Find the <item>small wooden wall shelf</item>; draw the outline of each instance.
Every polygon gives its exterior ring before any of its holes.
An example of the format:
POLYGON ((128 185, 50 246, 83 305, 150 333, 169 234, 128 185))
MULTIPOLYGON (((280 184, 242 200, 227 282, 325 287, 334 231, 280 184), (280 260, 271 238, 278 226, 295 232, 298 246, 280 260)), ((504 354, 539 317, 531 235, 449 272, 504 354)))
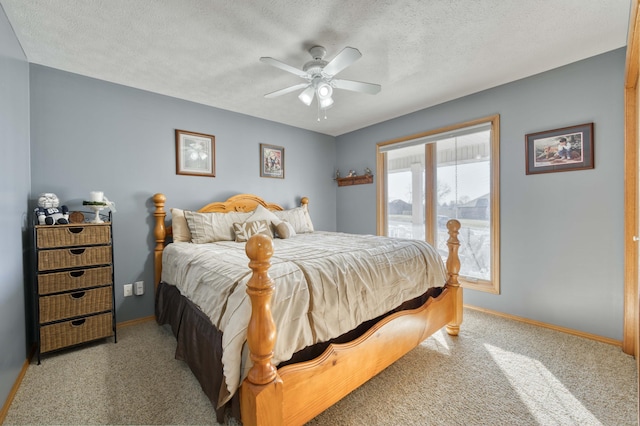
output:
POLYGON ((347 186, 352 185, 369 184, 373 183, 373 175, 359 175, 361 176, 345 177, 336 179, 338 186, 347 186))

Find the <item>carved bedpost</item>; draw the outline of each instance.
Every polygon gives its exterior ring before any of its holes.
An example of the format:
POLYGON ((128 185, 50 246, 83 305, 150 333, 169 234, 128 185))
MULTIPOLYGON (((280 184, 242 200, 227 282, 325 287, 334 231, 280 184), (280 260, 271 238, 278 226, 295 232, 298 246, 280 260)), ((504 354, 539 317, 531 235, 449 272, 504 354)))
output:
POLYGON ((458 276, 460 269, 460 262, 458 252, 460 244, 458 237, 459 230, 461 226, 460 222, 455 219, 447 221, 447 226, 449 237, 447 244, 449 252, 446 265, 449 276, 447 285, 453 293, 454 313, 454 318, 446 327, 448 334, 456 336, 459 332, 463 317, 463 292, 458 280, 458 276))
POLYGON ((274 287, 272 279, 268 276, 268 269, 270 265, 270 259, 273 254, 273 241, 267 236, 258 234, 251 237, 246 245, 246 252, 250 260, 249 265, 253 273, 247 285, 247 293, 250 297, 252 309, 251 316, 247 332, 247 340, 250 356, 253 364, 241 388, 241 417, 244 425, 279 425, 283 423, 282 399, 282 381, 278 375, 276 367, 271 362, 276 339, 276 329, 271 310, 271 299, 274 287))
POLYGON ((156 244, 154 251, 154 286, 157 287, 161 279, 162 265, 162 254, 164 247, 166 235, 165 222, 166 213, 164 209, 166 199, 165 195, 161 193, 158 193, 153 196, 153 201, 156 207, 154 214, 156 222, 155 224, 154 233, 156 244))
POLYGON ((308 210, 309 197, 302 197, 300 203, 302 207, 307 207, 308 210))

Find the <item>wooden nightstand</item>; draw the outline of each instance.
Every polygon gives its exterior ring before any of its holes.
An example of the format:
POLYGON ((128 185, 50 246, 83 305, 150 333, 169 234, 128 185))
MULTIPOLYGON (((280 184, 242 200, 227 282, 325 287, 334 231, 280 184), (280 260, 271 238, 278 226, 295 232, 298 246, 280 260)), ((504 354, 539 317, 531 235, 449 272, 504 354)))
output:
POLYGON ((38 363, 41 354, 111 336, 117 341, 115 311, 112 230, 110 214, 107 222, 99 224, 89 223, 76 223, 65 225, 34 225, 35 266, 36 270, 33 289, 35 304, 37 349, 38 363))

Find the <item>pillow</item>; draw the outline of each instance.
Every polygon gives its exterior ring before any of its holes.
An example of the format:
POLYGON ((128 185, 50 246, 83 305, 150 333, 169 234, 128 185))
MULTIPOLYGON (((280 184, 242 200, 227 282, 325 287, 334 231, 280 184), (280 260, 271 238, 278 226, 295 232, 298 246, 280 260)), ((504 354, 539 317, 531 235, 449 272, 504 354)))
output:
POLYGON ((273 238, 269 221, 265 220, 259 220, 255 221, 248 221, 241 223, 234 223, 233 226, 235 234, 235 242, 244 242, 248 241, 251 236, 258 234, 263 234, 273 238))
POLYGON ((247 222, 251 221, 264 220, 268 221, 270 226, 277 226, 282 220, 276 216, 273 212, 263 206, 259 204, 248 219, 246 220, 247 222))
POLYGON ((174 208, 170 209, 172 217, 172 233, 174 242, 191 242, 192 238, 184 213, 182 209, 174 208))
POLYGON ((285 239, 290 238, 296 235, 295 229, 294 228, 291 224, 286 221, 282 220, 277 226, 276 224, 276 232, 278 237, 282 239, 285 239))
POLYGON ((314 231, 313 225, 309 214, 306 205, 304 206, 288 210, 280 211, 274 211, 273 213, 280 219, 284 220, 288 222, 292 225, 294 229, 297 234, 302 233, 309 233, 314 231))
POLYGON ((233 229, 233 224, 237 222, 244 222, 252 213, 231 212, 227 213, 201 213, 189 211, 183 211, 191 234, 191 241, 197 244, 221 241, 235 241, 235 233, 233 229))

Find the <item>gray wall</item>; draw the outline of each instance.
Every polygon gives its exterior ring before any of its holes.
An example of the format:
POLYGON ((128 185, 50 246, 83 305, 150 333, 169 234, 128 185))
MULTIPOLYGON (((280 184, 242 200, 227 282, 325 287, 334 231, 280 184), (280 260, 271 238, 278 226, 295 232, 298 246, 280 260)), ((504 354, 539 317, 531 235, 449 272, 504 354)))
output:
POLYGON ((81 209, 82 200, 93 190, 103 191, 110 200, 115 201, 117 211, 114 215, 114 250, 117 322, 153 315, 152 210, 151 198, 155 192, 165 192, 168 207, 195 209, 213 200, 222 200, 241 192, 254 193, 286 207, 296 207, 301 196, 309 196, 311 216, 317 229, 336 230, 335 183, 331 180, 335 162, 335 141, 332 137, 234 113, 31 64, 31 95, 32 193, 53 192, 71 209, 81 209), (216 178, 175 175, 175 129, 216 135, 216 178), (285 147, 285 179, 260 178, 259 173, 259 146, 261 142, 285 147), (144 279, 146 292, 143 296, 123 297, 123 284, 144 279))
POLYGON ((27 357, 27 337, 25 317, 25 304, 29 301, 25 296, 25 275, 23 271, 23 256, 28 256, 28 227, 26 222, 30 185, 29 154, 29 69, 26 58, 1 6, 0 9, 0 153, 0 192, 4 204, 0 212, 3 234, 0 242, 0 407, 4 403, 27 357))
MULTIPOLYGON (((495 295, 469 290, 465 291, 465 303, 615 339, 622 339, 623 291, 623 100, 625 48, 608 53, 366 128, 337 138, 337 167, 341 170, 375 168, 375 143, 498 113, 501 121, 500 161, 501 165, 501 295, 495 295), (525 175, 525 134, 580 124, 595 122, 595 170, 532 175, 525 175)), ((337 189, 337 222, 339 231, 374 234, 376 230, 375 185, 361 185, 337 189)))

